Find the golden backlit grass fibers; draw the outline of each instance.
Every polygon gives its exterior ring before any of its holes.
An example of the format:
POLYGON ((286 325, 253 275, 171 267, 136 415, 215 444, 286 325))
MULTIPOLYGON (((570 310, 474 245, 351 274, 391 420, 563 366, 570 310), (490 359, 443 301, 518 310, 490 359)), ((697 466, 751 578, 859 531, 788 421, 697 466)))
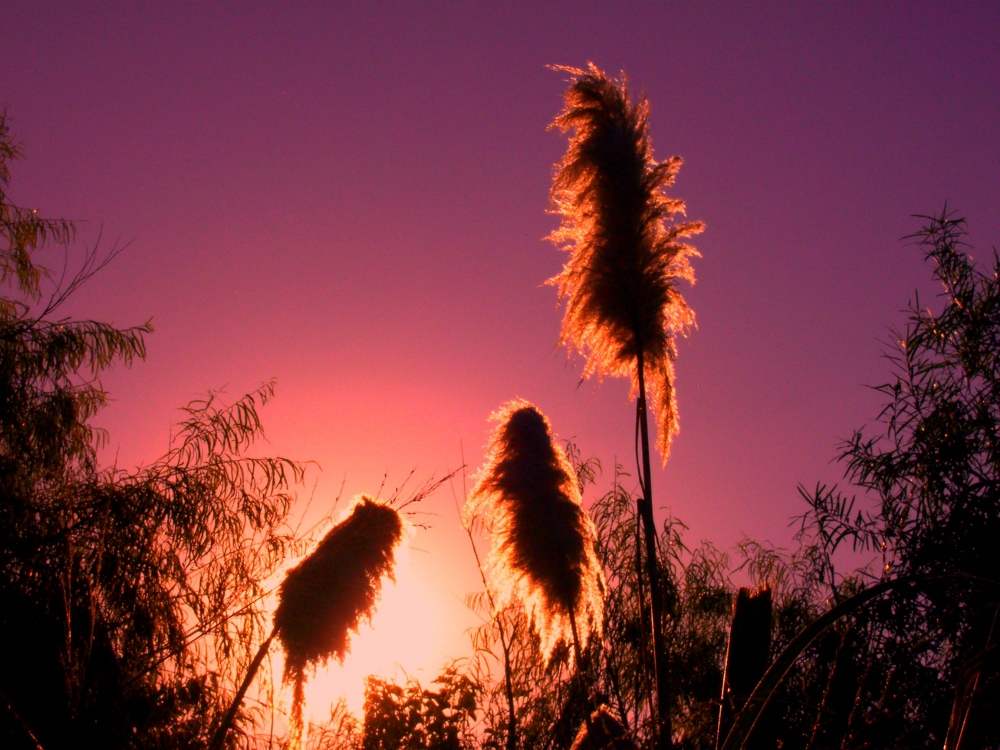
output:
POLYGON ((519 598, 538 632, 546 660, 558 642, 573 643, 573 622, 579 630, 579 645, 584 647, 590 632, 601 633, 604 580, 594 549, 595 527, 583 508, 575 473, 563 450, 553 442, 548 421, 532 404, 518 399, 505 405, 490 418, 498 423, 489 443, 487 460, 479 474, 464 513, 470 518, 481 515, 494 541, 487 566, 502 603, 519 598))
POLYGON ((572 132, 567 152, 557 166, 550 197, 563 222, 549 239, 571 254, 562 271, 550 280, 567 304, 561 332, 562 343, 586 356, 585 375, 629 376, 635 394, 638 388, 637 357, 643 355, 645 380, 659 428, 658 448, 665 463, 678 426, 674 381, 675 335, 684 333, 694 322, 694 315, 675 286, 678 279, 695 281, 689 259, 698 251, 679 240, 703 231, 702 222, 672 223, 672 216, 684 213, 684 203, 663 193, 673 182, 683 160, 676 156, 659 163, 653 159, 648 126, 648 103, 644 97, 630 103, 626 79, 613 80, 591 63, 588 70, 558 67, 573 77, 564 97, 564 108, 550 127, 572 132))

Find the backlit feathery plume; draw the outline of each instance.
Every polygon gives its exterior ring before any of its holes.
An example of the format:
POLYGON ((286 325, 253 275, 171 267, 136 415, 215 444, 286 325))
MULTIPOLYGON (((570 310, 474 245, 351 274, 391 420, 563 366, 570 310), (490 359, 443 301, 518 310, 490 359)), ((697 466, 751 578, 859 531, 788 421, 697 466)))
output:
POLYGON ((563 450, 553 441, 548 420, 529 402, 517 399, 505 405, 490 418, 498 423, 489 443, 487 457, 465 509, 466 518, 481 516, 494 541, 487 565, 502 602, 518 597, 538 632, 546 660, 560 640, 583 648, 590 632, 601 633, 604 579, 594 548, 595 527, 583 508, 576 476, 563 450))
POLYGON ((678 426, 674 382, 675 335, 687 332, 695 317, 676 287, 677 280, 695 281, 689 259, 699 253, 681 240, 704 230, 702 222, 672 222, 672 216, 684 213, 684 203, 663 193, 673 182, 683 160, 677 157, 655 162, 648 130, 648 103, 644 97, 630 103, 626 79, 613 80, 591 63, 587 71, 557 66, 574 77, 564 96, 564 108, 550 127, 572 132, 567 152, 557 166, 550 197, 556 212, 562 215, 561 226, 548 238, 571 255, 561 272, 550 280, 567 304, 561 332, 562 343, 586 356, 585 375, 629 376, 634 396, 639 390, 638 361, 643 358, 645 382, 659 427, 658 445, 664 464, 678 426))
POLYGON ((363 495, 348 517, 330 530, 311 554, 288 572, 279 590, 279 603, 275 613, 274 629, 285 651, 284 677, 293 683, 293 700, 291 722, 293 748, 301 743, 303 691, 305 671, 334 657, 341 662, 348 651, 350 630, 356 632, 361 621, 372 614, 384 577, 393 578, 395 548, 402 539, 403 524, 396 509, 363 495))

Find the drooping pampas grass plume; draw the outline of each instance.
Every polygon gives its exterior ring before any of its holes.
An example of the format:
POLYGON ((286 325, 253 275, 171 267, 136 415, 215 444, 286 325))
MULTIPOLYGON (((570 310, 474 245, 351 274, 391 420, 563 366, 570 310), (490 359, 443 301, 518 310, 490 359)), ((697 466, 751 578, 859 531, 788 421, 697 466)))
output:
POLYGON ((604 579, 594 548, 595 527, 582 507, 580 492, 573 468, 562 449, 553 441, 548 420, 529 402, 517 399, 505 405, 490 418, 498 423, 488 445, 488 455, 465 509, 466 518, 481 516, 494 541, 487 566, 502 603, 518 597, 538 632, 546 660, 557 643, 564 642, 584 646, 590 633, 601 634, 604 579))
POLYGON ((288 572, 279 590, 279 603, 275 613, 274 628, 285 652, 284 677, 294 685, 291 721, 292 747, 300 746, 303 726, 302 713, 306 670, 335 658, 341 662, 348 651, 351 631, 357 632, 360 622, 371 616, 380 593, 383 577, 393 578, 395 548, 402 539, 403 525, 397 509, 362 495, 348 517, 330 530, 311 554, 288 572))
POLYGON ((683 160, 676 156, 659 163, 653 159, 648 126, 649 105, 644 97, 630 103, 626 79, 613 80, 591 63, 588 70, 556 67, 573 77, 564 97, 564 108, 549 127, 572 132, 567 152, 557 165, 550 198, 563 223, 549 238, 571 254, 562 271, 548 282, 556 286, 566 307, 561 333, 562 343, 586 356, 585 375, 630 377, 634 396, 639 389, 638 361, 644 361, 643 374, 659 428, 658 448, 665 464, 678 425, 674 381, 675 335, 684 333, 694 324, 694 315, 677 289, 677 280, 695 281, 689 259, 699 253, 680 239, 702 232, 702 222, 672 222, 672 216, 684 213, 684 203, 663 193, 673 182, 683 160))
MULTIPOLYGON (((419 503, 456 475, 457 469, 440 479, 430 478, 404 498, 403 493, 413 476, 413 471, 385 502, 367 495, 360 495, 347 517, 332 528, 309 555, 288 571, 279 587, 279 600, 271 633, 260 646, 227 711, 218 724, 208 750, 221 750, 244 697, 276 637, 281 641, 286 654, 284 677, 294 683, 288 750, 302 750, 305 671, 334 658, 342 661, 348 651, 350 631, 357 632, 360 622, 371 617, 385 577, 393 578, 396 548, 403 536, 402 510, 419 503)), ((414 509, 405 512, 411 517, 420 513, 414 509)))

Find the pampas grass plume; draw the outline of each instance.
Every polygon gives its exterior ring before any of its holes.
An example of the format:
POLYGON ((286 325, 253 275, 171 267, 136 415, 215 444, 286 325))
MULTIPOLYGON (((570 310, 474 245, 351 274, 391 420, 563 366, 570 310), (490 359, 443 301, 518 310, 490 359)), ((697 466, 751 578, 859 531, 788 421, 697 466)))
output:
POLYGON ((572 132, 567 152, 558 165, 550 195, 555 211, 563 216, 560 228, 550 235, 550 240, 571 254, 562 271, 550 280, 567 304, 561 332, 562 343, 586 356, 585 377, 610 375, 630 377, 634 395, 638 389, 637 358, 642 352, 645 380, 659 428, 658 448, 665 464, 678 425, 674 381, 675 335, 685 333, 694 323, 694 315, 675 286, 678 280, 695 281, 689 259, 699 253, 680 239, 702 232, 702 222, 672 223, 672 216, 684 213, 684 203, 663 193, 673 182, 683 160, 676 156, 659 163, 653 159, 648 126, 649 107, 645 97, 630 103, 626 78, 613 80, 591 63, 587 70, 557 67, 573 77, 564 97, 564 109, 549 127, 572 132))
POLYGON ((518 399, 505 405, 490 418, 498 423, 489 442, 487 460, 479 474, 465 510, 467 520, 481 515, 494 541, 487 565, 502 603, 519 598, 539 633, 543 653, 547 660, 558 642, 572 643, 572 621, 580 628, 580 646, 585 645, 589 632, 601 633, 604 579, 594 548, 595 528, 583 507, 575 473, 563 450, 553 442, 548 421, 532 404, 518 399))
POLYGON ((293 683, 292 731, 294 747, 301 742, 303 687, 306 669, 327 662, 331 657, 342 661, 349 648, 349 633, 357 631, 361 620, 371 616, 380 592, 383 578, 393 576, 395 548, 402 539, 403 525, 399 514, 394 508, 362 495, 348 517, 330 530, 311 554, 288 572, 279 590, 279 601, 273 625, 285 651, 285 679, 293 683))

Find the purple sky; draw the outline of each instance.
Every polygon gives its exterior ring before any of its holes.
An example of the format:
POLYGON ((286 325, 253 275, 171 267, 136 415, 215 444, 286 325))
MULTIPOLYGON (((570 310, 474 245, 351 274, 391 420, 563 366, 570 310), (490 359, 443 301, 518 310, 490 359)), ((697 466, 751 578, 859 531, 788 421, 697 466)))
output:
MULTIPOLYGON (((376 490, 386 470, 392 483, 416 466, 420 477, 458 465, 461 445, 472 470, 479 466, 490 411, 517 395, 546 411, 556 431, 611 468, 616 455, 632 470, 633 412, 624 382, 577 385, 581 366, 555 347, 561 314, 546 279, 558 272, 563 256, 542 239, 558 222, 545 212, 552 169, 567 142, 546 127, 559 110, 566 77, 544 65, 594 63, 612 73, 623 69, 650 101, 655 155, 686 159, 673 193, 687 201, 689 218, 704 220, 697 285, 686 292, 700 326, 681 346, 677 368, 682 430, 667 469, 653 476, 659 519, 670 510, 690 525, 689 543, 706 538, 727 549, 745 534, 788 545, 787 518, 803 511, 795 485, 840 480, 836 444, 877 413, 878 399, 867 389, 889 373, 879 351, 915 288, 934 293, 918 251, 899 240, 921 225, 911 214, 939 211, 946 202, 967 217, 980 256, 1000 240, 1000 7, 996 4, 576 4, 558 7, 440 4, 170 4, 76 5, 16 2, 6 7, 0 37, 0 99, 28 157, 14 168, 13 198, 46 214, 89 220, 81 234, 133 240, 130 249, 77 296, 67 312, 128 324, 154 319, 148 361, 105 380, 117 400, 100 419, 123 466, 150 460, 164 450, 177 407, 212 387, 238 394, 274 375, 280 396, 264 413, 273 452, 320 462, 315 504, 329 503, 346 475, 345 495, 376 490)), ((448 492, 429 504, 434 529, 416 539, 415 569, 440 600, 454 602, 477 581, 448 492)))

